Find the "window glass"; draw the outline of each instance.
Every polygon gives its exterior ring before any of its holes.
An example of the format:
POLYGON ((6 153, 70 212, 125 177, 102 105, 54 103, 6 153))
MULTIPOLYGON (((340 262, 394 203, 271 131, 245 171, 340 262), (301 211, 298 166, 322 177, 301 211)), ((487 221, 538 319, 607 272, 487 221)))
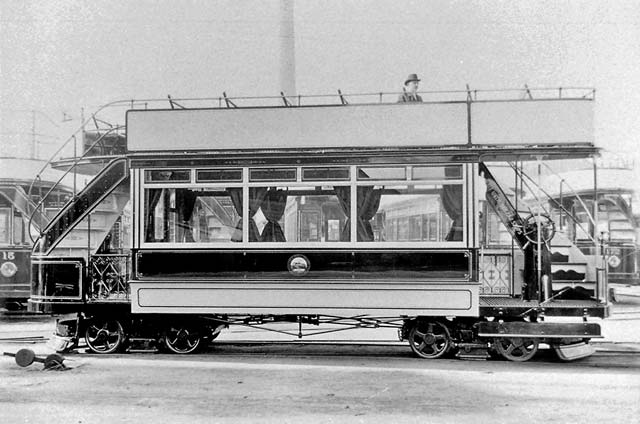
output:
POLYGON ((242 211, 242 188, 231 188, 211 190, 194 190, 186 188, 150 188, 145 190, 145 241, 149 242, 172 243, 223 243, 238 242, 242 240, 242 223, 240 218, 242 211))
POLYGON ((398 242, 427 241, 442 242, 463 240, 463 208, 462 185, 456 185, 433 186, 423 185, 414 187, 406 186, 358 186, 357 191, 357 240, 367 242, 398 242))
POLYGON ((481 237, 486 246, 510 246, 512 242, 512 237, 507 229, 493 209, 488 205, 486 205, 481 222, 481 231, 484 231, 484 237, 481 237))
POLYGON ((296 181, 296 168, 254 168, 249 170, 249 177, 250 181, 296 181))
POLYGON ((14 233, 13 238, 13 243, 19 245, 27 244, 24 229, 25 225, 22 214, 18 212, 14 213, 13 230, 14 233))
POLYGON ((462 165, 452 165, 444 167, 446 166, 413 167, 412 172, 412 180, 447 180, 462 179, 462 165))
POLYGON ((406 167, 359 167, 357 177, 358 180, 402 180, 406 179, 406 167))
POLYGON ((214 182, 237 181, 242 181, 242 169, 208 169, 204 170, 196 170, 196 182, 214 182))
POLYGON ((253 187, 249 189, 249 242, 284 242, 291 243, 314 242, 344 242, 350 240, 349 214, 350 208, 350 186, 325 186, 321 187, 291 187, 281 188, 253 187))
POLYGON ((331 181, 342 180, 349 180, 350 176, 349 168, 339 168, 328 167, 324 168, 302 168, 302 181, 323 181, 327 180, 331 181))
POLYGON ((10 244, 10 219, 11 209, 7 208, 2 208, 0 211, 0 243, 5 244, 10 244))
POLYGON ((178 182, 190 182, 190 170, 146 170, 145 173, 145 182, 163 182, 167 181, 178 182))

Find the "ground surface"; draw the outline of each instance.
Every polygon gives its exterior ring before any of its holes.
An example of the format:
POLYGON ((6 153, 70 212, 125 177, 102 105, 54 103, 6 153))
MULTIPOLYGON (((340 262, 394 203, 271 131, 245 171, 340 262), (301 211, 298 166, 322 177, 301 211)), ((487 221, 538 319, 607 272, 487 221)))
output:
MULTIPOLYGON (((597 352, 591 357, 571 363, 560 363, 550 351, 542 351, 532 362, 515 363, 498 360, 466 361, 451 359, 424 360, 413 357, 407 345, 398 343, 393 330, 359 330, 322 336, 301 344, 295 337, 239 327, 228 330, 203 354, 184 356, 157 354, 124 354, 105 356, 87 354, 82 351, 66 355, 65 363, 72 368, 63 372, 43 371, 40 363, 22 369, 9 357, 0 358, 0 423, 183 423, 396 423, 470 423, 535 422, 556 423, 637 422, 640 415, 640 297, 630 294, 618 296, 611 319, 602 321, 604 339, 596 344, 597 352)), ((53 319, 27 321, 5 318, 0 324, 0 350, 11 353, 27 346, 43 356, 52 351, 41 340, 53 331, 53 319)))

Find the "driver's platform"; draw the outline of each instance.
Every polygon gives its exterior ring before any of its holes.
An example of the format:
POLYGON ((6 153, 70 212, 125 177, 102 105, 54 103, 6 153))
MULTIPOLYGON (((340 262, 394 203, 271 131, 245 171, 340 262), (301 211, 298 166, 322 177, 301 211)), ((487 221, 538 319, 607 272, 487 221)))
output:
POLYGON ((536 300, 526 300, 516 297, 508 297, 480 296, 480 316, 492 316, 496 317, 523 314, 536 309, 540 315, 555 316, 578 316, 604 318, 609 316, 609 305, 592 299, 554 299, 547 301, 540 302, 536 300))

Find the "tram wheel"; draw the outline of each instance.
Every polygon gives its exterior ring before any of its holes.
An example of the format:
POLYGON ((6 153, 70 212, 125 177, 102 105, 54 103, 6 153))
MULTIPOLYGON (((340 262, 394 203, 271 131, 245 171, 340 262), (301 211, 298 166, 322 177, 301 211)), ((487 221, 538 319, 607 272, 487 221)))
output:
POLYGON ((408 340, 411 348, 415 354, 423 358, 432 359, 438 358, 445 354, 451 347, 451 338, 447 327, 442 323, 435 321, 418 321, 412 327, 409 333, 408 340))
POLYGON ((534 357, 538 350, 539 343, 538 340, 531 338, 523 338, 515 337, 513 338, 498 338, 494 339, 494 346, 496 351, 504 358, 511 361, 520 362, 527 361, 534 357))
POLYGON ((195 352, 202 344, 202 338, 201 331, 194 327, 185 325, 173 325, 166 329, 164 340, 168 349, 174 353, 181 354, 187 354, 195 352))
POLYGON ((118 320, 99 319, 95 319, 90 322, 85 331, 85 339, 88 346, 94 353, 105 354, 113 353, 114 352, 121 348, 124 342, 125 336, 122 326, 118 320))

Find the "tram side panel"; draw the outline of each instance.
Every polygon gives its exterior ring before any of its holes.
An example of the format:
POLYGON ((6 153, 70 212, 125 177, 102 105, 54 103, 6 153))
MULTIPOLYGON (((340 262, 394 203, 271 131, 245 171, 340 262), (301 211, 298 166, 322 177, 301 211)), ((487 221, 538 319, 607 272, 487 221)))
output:
POLYGON ((467 252, 386 251, 382 252, 330 252, 297 250, 293 251, 256 252, 238 251, 177 252, 141 251, 136 254, 137 279, 130 282, 133 313, 204 314, 279 314, 352 316, 364 314, 378 316, 477 316, 479 285, 470 279, 472 259, 467 252), (290 271, 291 261, 307 261, 310 270, 301 278, 290 271), (437 277, 443 275, 442 264, 451 263, 453 256, 457 269, 447 269, 448 274, 458 273, 457 279, 447 280, 437 277))

